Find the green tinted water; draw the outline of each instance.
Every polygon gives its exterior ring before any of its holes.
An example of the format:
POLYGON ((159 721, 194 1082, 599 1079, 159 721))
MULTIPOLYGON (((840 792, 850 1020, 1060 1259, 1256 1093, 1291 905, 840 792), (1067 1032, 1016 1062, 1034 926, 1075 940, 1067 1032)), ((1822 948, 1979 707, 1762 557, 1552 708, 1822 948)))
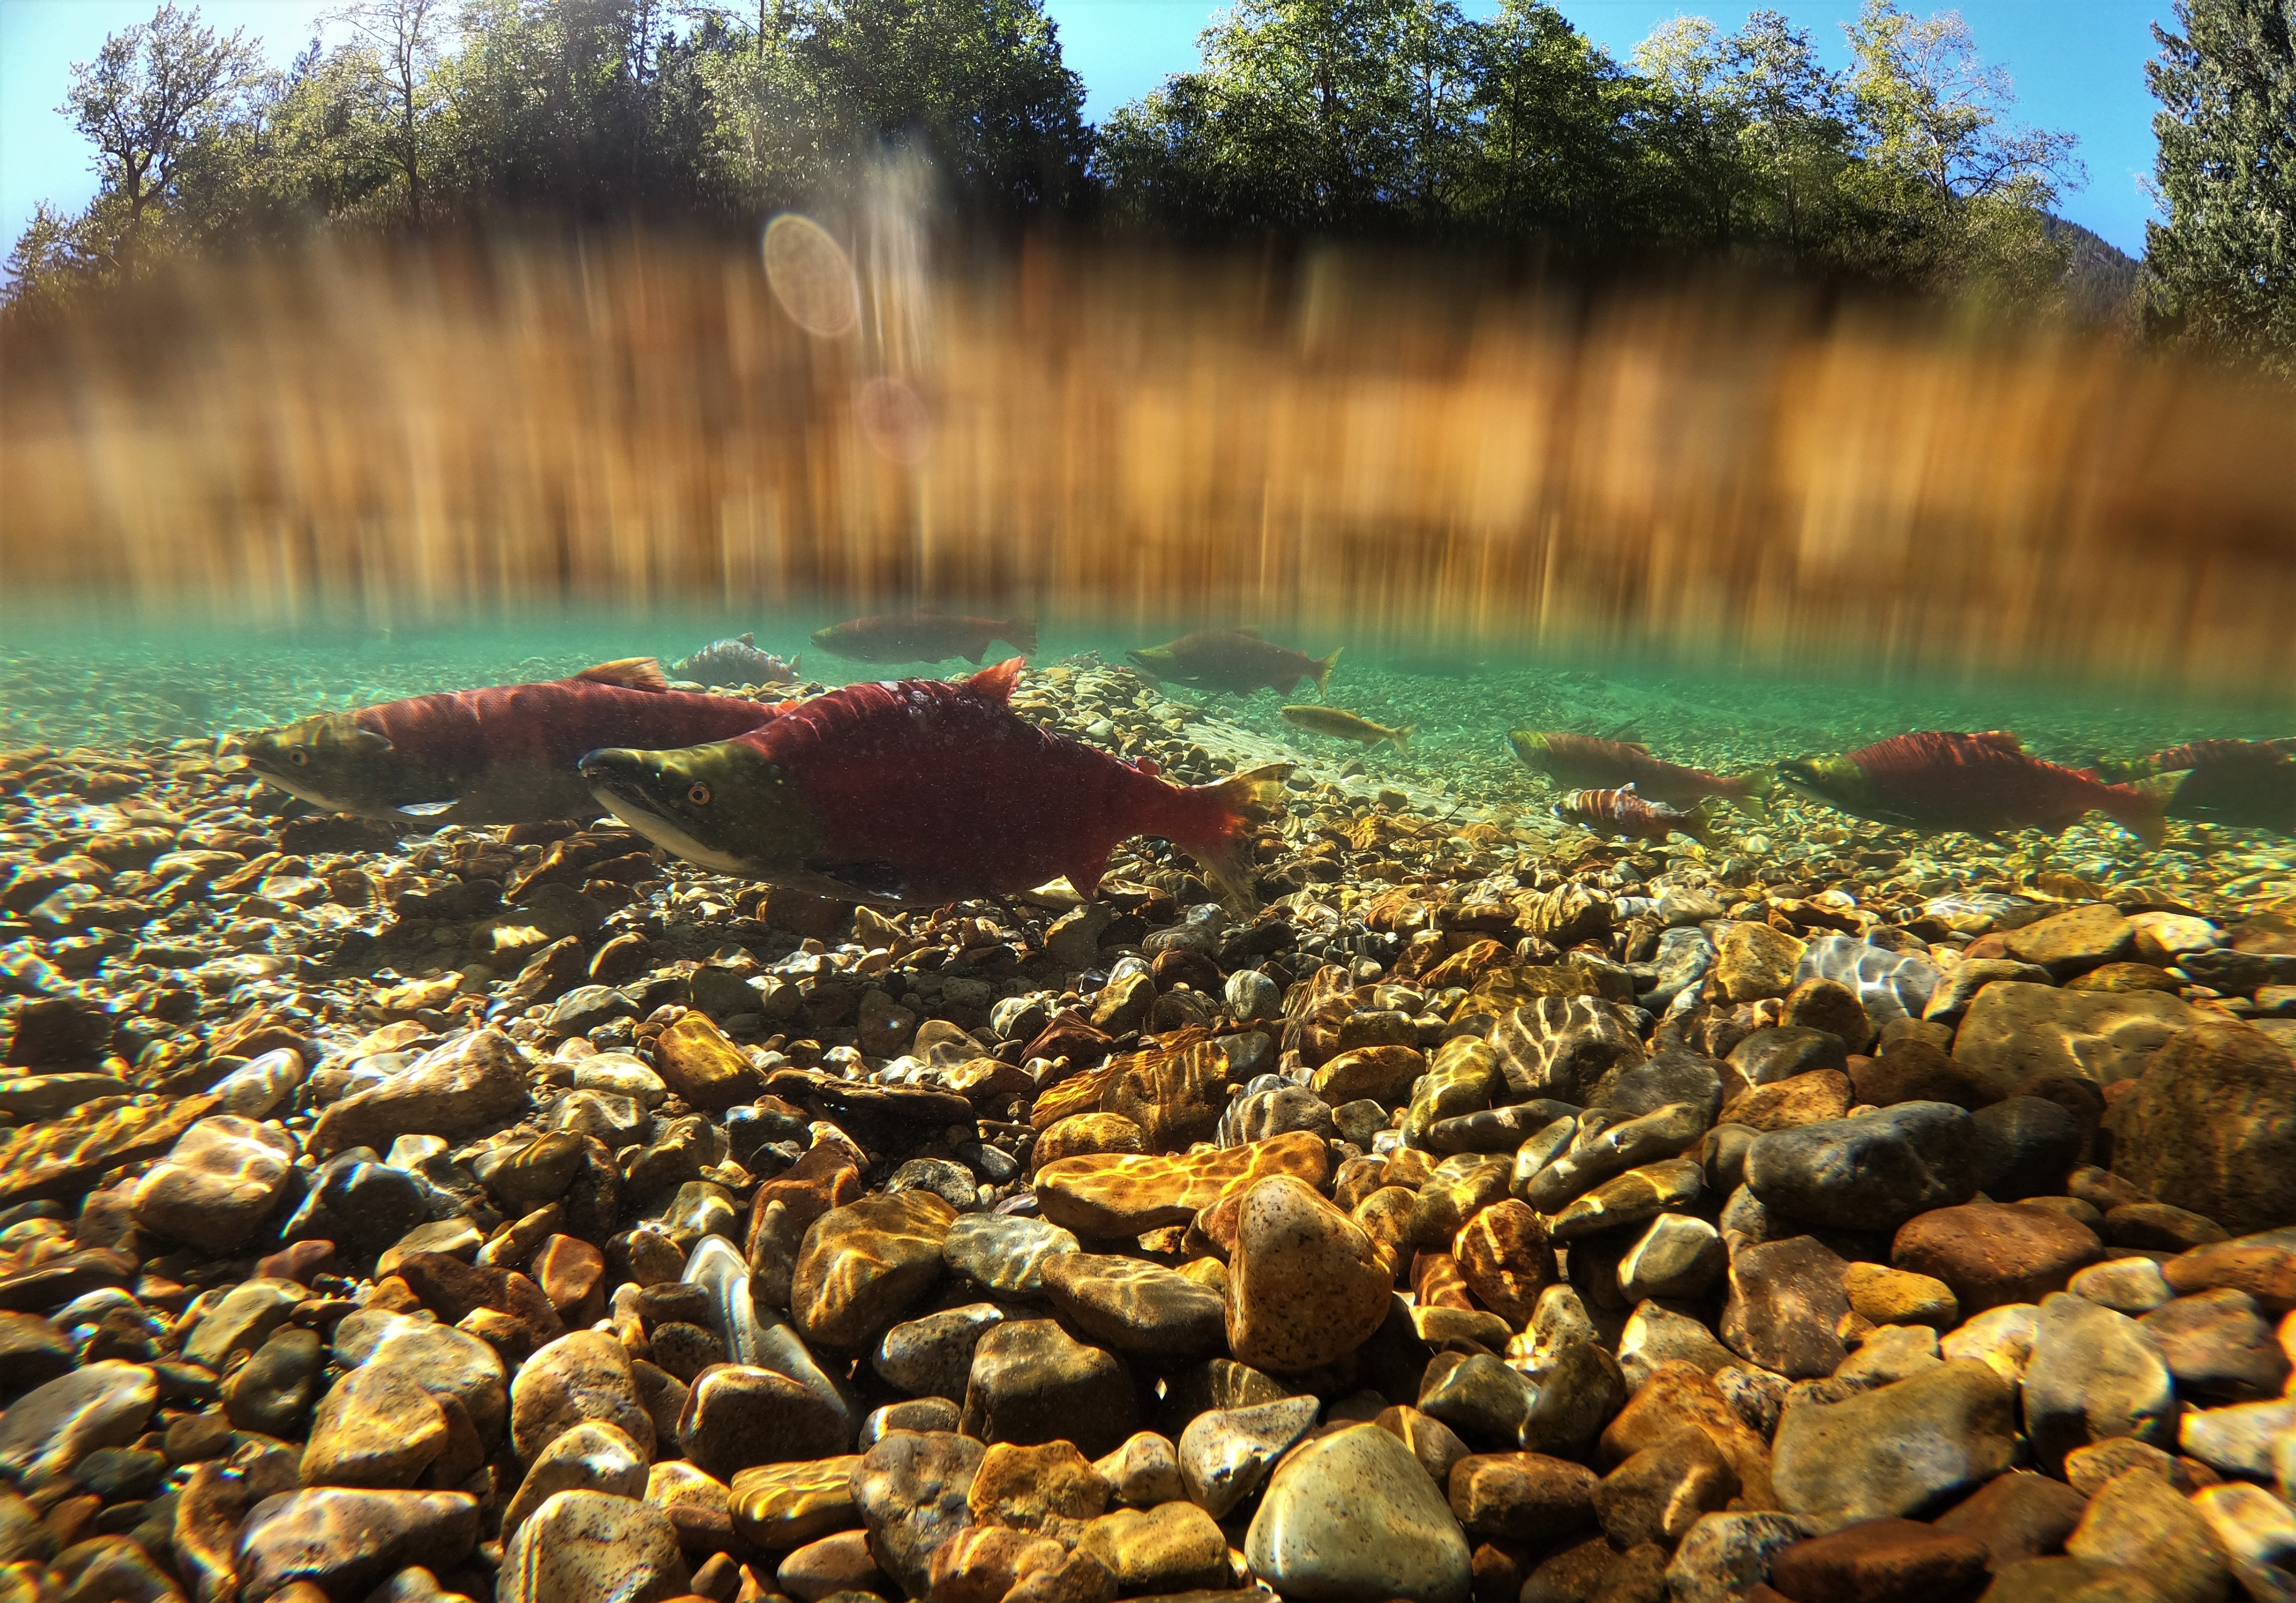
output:
MULTIPOLYGON (((2025 678, 1952 679, 1821 667, 1790 672, 1723 662, 1662 662, 1596 651, 1535 654, 1471 654, 1445 640, 1363 642, 1313 629, 1270 633, 1316 655, 1345 645, 1328 702, 1383 724, 1418 726, 1407 752, 1363 747, 1294 729, 1279 717, 1287 701, 1314 699, 1311 688, 1236 697, 1173 684, 1153 693, 1208 712, 1235 746, 1237 731, 1265 754, 1294 758, 1309 777, 1346 780, 1367 795, 1390 785, 1462 818, 1543 818, 1557 792, 1514 761, 1505 738, 1510 728, 1560 730, 1645 743, 1657 756, 1724 771, 1764 768, 1787 758, 1841 752, 1909 729, 2013 729, 2034 754, 2076 766, 2132 759, 2183 741, 2206 737, 2267 738, 2296 732, 2296 714, 2266 686, 2251 700, 2148 695, 2025 678)), ((798 660, 808 685, 970 670, 965 663, 882 665, 841 661, 812 647, 809 635, 840 613, 817 610, 536 611, 453 621, 387 623, 352 618, 294 627, 144 622, 127 628, 82 608, 0 620, 0 745, 111 746, 218 738, 308 715, 434 691, 558 677, 609 658, 652 654, 668 665, 721 637, 753 632, 759 648, 798 660)), ((2059 836, 1980 843, 1946 836, 1927 850, 1941 885, 2056 869, 2103 884, 2137 882, 2224 892, 2252 907, 2296 892, 2296 842, 2266 833, 2178 823, 2156 853, 2095 815, 2059 836)), ((1736 818, 1726 851, 1785 858, 1897 834, 1797 801, 1783 802, 1767 823, 1736 818)), ((1034 666, 1081 658, 1123 666, 1125 648, 1157 643, 1192 626, 1177 619, 1159 629, 1045 623, 1034 666)))

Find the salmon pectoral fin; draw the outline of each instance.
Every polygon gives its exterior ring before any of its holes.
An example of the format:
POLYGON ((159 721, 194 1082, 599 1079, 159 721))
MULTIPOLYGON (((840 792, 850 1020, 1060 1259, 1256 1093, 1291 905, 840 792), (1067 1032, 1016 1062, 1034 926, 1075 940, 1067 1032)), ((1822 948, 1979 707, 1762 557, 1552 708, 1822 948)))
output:
POLYGON ((662 692, 668 689, 668 678, 656 658, 646 656, 622 659, 599 663, 571 676, 576 680, 610 685, 635 690, 662 692))
POLYGON ((1009 703, 1025 662, 1024 658, 1013 657, 984 669, 970 677, 965 683, 968 689, 988 699, 1001 703, 1009 703))

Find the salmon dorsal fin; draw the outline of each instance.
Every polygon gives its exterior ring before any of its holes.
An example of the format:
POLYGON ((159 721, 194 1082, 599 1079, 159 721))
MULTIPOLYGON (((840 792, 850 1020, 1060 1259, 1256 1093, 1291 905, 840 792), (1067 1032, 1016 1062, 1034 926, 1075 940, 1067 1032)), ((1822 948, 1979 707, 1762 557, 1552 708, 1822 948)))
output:
POLYGON ((1263 638, 1263 633, 1260 626, 1251 626, 1237 625, 1230 631, 1234 634, 1256 639, 1263 638))
POLYGON ((664 691, 668 689, 668 678, 657 659, 648 656, 621 659, 595 664, 571 677, 576 680, 611 685, 635 690, 664 691))
POLYGON ((2007 753, 2022 755, 2023 752, 2021 739, 2014 734, 2007 731, 1993 730, 1975 733, 1971 739, 2007 753))
POLYGON ((1009 703, 1026 660, 1021 657, 1014 657, 988 666, 971 676, 965 682, 968 689, 1000 703, 1009 703))

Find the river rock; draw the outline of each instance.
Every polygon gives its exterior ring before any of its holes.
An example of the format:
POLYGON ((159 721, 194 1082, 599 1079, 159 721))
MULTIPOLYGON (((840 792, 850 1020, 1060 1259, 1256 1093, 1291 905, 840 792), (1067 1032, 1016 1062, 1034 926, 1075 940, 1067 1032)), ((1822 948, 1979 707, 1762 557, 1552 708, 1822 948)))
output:
POLYGON ((926 1592, 931 1554, 943 1541, 972 1523, 969 1496, 986 1450, 979 1440, 950 1433, 901 1433, 888 1436, 867 1451, 851 1473, 852 1495, 869 1532, 869 1547, 882 1568, 914 1597, 926 1592))
POLYGON ((378 1488, 411 1487, 448 1443, 449 1426, 444 1407, 415 1380, 391 1365, 369 1365, 352 1369, 328 1392, 315 1411, 300 1471, 303 1484, 378 1488))
POLYGON ((2113 1137, 2113 1171, 2166 1203, 2200 1213, 2238 1234, 2296 1223, 2296 1059, 2262 1032, 2235 1022, 2203 1023, 2174 1035, 2145 1063, 2134 1090, 2116 1100, 2106 1118, 2113 1137))
POLYGON ((2177 1031, 2205 1022, 2207 1016, 2177 998, 2156 992, 2079 991, 2006 979, 1988 985, 1975 996, 1956 1034, 1952 1056, 1965 1065, 2013 1083, 2038 1073, 2073 1073, 2103 1085, 2139 1073, 2148 1057, 2177 1031))
POLYGON ((1786 1513, 1711 1513, 1695 1522, 1664 1569, 1665 1598, 1671 1603, 1736 1603, 1757 1597, 1755 1589, 1765 1584, 1777 1552, 1812 1533, 1805 1522, 1786 1513))
POLYGON ((1793 972, 1796 988, 1816 978, 1841 983, 1854 995, 1866 1020, 1875 1029, 1899 1019, 1922 1017, 1939 985, 1939 974, 1936 966, 1917 953, 1889 950, 1843 933, 1814 934, 1808 941, 1793 972))
POLYGON ((1226 1342, 1226 1314, 1223 1295, 1186 1275, 1141 1260, 1079 1252, 1047 1258, 1043 1268, 1044 1292, 1056 1312, 1078 1332, 1113 1350, 1188 1356, 1217 1352, 1226 1342))
POLYGON ((528 1462, 561 1433, 586 1420, 598 1420, 614 1426, 651 1456, 656 1441, 652 1418, 642 1402, 627 1352, 612 1336, 594 1329, 572 1332, 538 1349, 518 1371, 510 1389, 511 1442, 520 1459, 528 1462))
POLYGON ((144 1366, 102 1360, 45 1383, 16 1400, 0 1416, 0 1472, 29 1488, 39 1486, 69 1471, 91 1451, 133 1443, 143 1431, 159 1398, 154 1371, 144 1366))
POLYGON ((1645 1055, 1638 1036, 1614 1004, 1596 997, 1543 997, 1506 1015, 1491 1032, 1490 1043, 1511 1101, 1552 1097, 1579 1106, 1596 1102, 1610 1078, 1643 1062, 1645 1055))
POLYGON ((1966 1202, 1978 1189, 1977 1166, 1972 1160, 1971 1116, 1956 1106, 1937 1102, 1906 1102, 1853 1118, 1828 1121, 1765 1133, 1753 1140, 1745 1155, 1745 1183, 1766 1205, 1815 1225, 1857 1230, 1892 1229, 1919 1213, 1966 1202))
POLYGON ((1742 1248, 1734 1254, 1729 1267, 1730 1291, 1718 1329, 1727 1345, 1759 1366, 1792 1378, 1818 1378, 1833 1374, 1846 1352, 1839 1329, 1849 1306, 1843 1288, 1844 1262, 1813 1237, 1802 1236, 1742 1248))
POLYGON ((2062 1289, 2072 1275, 2104 1254, 2094 1232, 2065 1214, 2029 1204, 1974 1203, 1926 1213, 1901 1226, 1892 1242, 1891 1262, 1896 1268, 1937 1278, 1953 1290, 1964 1318, 1997 1306, 2038 1302, 2045 1295, 2062 1289))
POLYGON ((2218 1603, 2226 1594, 2230 1575, 2226 1556, 2208 1522, 2193 1503, 2152 1472, 2136 1468, 2114 1478, 2092 1498, 2087 1512, 2066 1544, 2067 1555, 2096 1563, 2120 1565, 2142 1573, 2169 1603, 2218 1603))
POLYGON ((1216 1518, 1223 1518, 1256 1490, 1275 1460, 1315 1423, 1319 1406, 1314 1397, 1292 1397, 1239 1409, 1207 1410, 1191 1420, 1177 1443, 1177 1458, 1187 1497, 1216 1518))
POLYGON ((1262 1180, 1244 1194, 1240 1206, 1226 1297, 1226 1326, 1229 1346, 1238 1361, 1276 1371, 1303 1370, 1331 1363, 1360 1347, 1384 1320, 1392 1295, 1393 1272, 1366 1234, 1308 1185, 1285 1175, 1262 1180))
POLYGON ((2074 1295, 2060 1292, 2041 1301, 2032 1356, 2024 1375, 2023 1397, 2027 1427, 2036 1459, 2044 1468, 2058 1470, 2069 1451, 2087 1443, 2128 1435, 2164 1449, 2176 1445, 2177 1400, 2172 1378, 2158 1351, 2136 1320, 2074 1295))
POLYGON ((1715 938, 1716 958, 1706 984, 1707 992, 1718 1001, 1737 1003, 1784 996, 1792 989, 1805 948, 1803 941, 1762 924, 1735 921, 1723 925, 1715 938))
POLYGON ((461 1563, 477 1543, 480 1508, 475 1499, 461 1492, 328 1488, 283 1493, 263 1500, 248 1514, 239 1539, 238 1569, 248 1597, 266 1598, 296 1582, 309 1582, 331 1597, 358 1599, 412 1563, 447 1571, 461 1563))
POLYGON ((847 1418, 833 1398, 826 1398, 797 1380, 757 1366, 726 1363, 703 1369, 690 1389, 677 1425, 677 1440, 688 1460, 719 1479, 729 1481, 739 1472, 758 1464, 817 1459, 845 1452, 852 1446, 847 1418))
POLYGON ((1078 1342, 1052 1319, 1005 1320, 985 1332, 975 1348, 962 1413, 964 1434, 981 1441, 1032 1444, 1068 1438, 1089 1455, 1110 1452, 1134 1431, 1137 1408, 1131 1373, 1113 1352, 1078 1342))
POLYGON ((194 1123, 135 1187, 133 1204, 139 1224, 161 1237, 186 1243, 213 1255, 224 1255, 244 1245, 276 1204, 295 1155, 293 1142, 284 1130, 245 1118, 221 1114, 194 1123))
POLYGON ((634 1498, 590 1490, 566 1490, 552 1494, 505 1543, 496 1589, 497 1603, 660 1603, 691 1593, 692 1582, 678 1541, 677 1528, 668 1511, 634 1498))
POLYGON ((650 1482, 647 1457, 625 1433, 610 1425, 590 1420, 562 1432, 538 1453, 504 1512, 502 1525, 504 1533, 513 1533, 552 1496, 569 1490, 587 1490, 627 1498, 645 1498, 650 1482))
POLYGON ((463 1408, 480 1435, 491 1440, 503 1423, 508 1405, 507 1378, 500 1356, 489 1344, 460 1329, 428 1319, 418 1319, 377 1309, 360 1309, 345 1315, 334 1327, 332 1352, 334 1362, 347 1369, 368 1364, 387 1366, 438 1395, 453 1395, 463 1408))
POLYGON ((1472 1587, 1471 1553, 1451 1509, 1410 1450, 1399 1438, 1374 1425, 1362 1423, 1319 1437, 1288 1456, 1276 1469, 1246 1534, 1243 1550, 1253 1570, 1286 1596, 1373 1603, 1390 1599, 1412 1599, 1416 1603, 1465 1603, 1472 1587))
POLYGON ((2259 1316, 2254 1298, 2236 1289, 2223 1287, 2179 1299, 2138 1315, 2140 1328, 2161 1351, 2182 1395, 2188 1399, 2227 1402, 2274 1398, 2283 1393, 2290 1375, 2290 1360, 2271 1326, 2259 1316))
POLYGON ((873 1195, 822 1214, 806 1231, 791 1289, 791 1311, 807 1340, 842 1347, 859 1346, 898 1318, 941 1273, 943 1244, 957 1213, 944 1199, 928 1190, 873 1195))
POLYGON ((523 1050, 498 1030, 488 1027, 447 1041, 383 1081, 354 1092, 326 1108, 307 1141, 311 1153, 322 1156, 361 1146, 387 1149, 398 1136, 411 1134, 454 1135, 509 1119, 524 1111, 529 1102, 527 1078, 529 1061, 523 1050))
POLYGON ((2016 1452, 2015 1390, 1987 1365, 1964 1360, 1946 1364, 1837 1402, 1791 1402, 1779 1423, 1770 1466, 1776 1493, 1784 1508, 1831 1530, 1861 1520, 1919 1514, 1976 1487, 2012 1465, 2016 1452))
POLYGON ((1134 1237, 1163 1225, 1185 1224, 1232 1192, 1240 1192, 1271 1175, 1291 1175, 1315 1188, 1326 1183, 1330 1171, 1329 1147, 1323 1139, 1307 1132, 1293 1132, 1245 1147, 1182 1155, 1096 1155, 1062 1159, 1041 1166, 1036 1174, 1036 1197, 1045 1218, 1084 1237, 1134 1237))
POLYGON ((1989 1552, 1981 1541, 1915 1521, 1891 1518, 1868 1521, 1783 1550, 1773 1560, 1770 1582, 1785 1598, 1853 1598, 1863 1603, 1923 1603, 1926 1599, 1956 1597, 1986 1577, 1989 1552))

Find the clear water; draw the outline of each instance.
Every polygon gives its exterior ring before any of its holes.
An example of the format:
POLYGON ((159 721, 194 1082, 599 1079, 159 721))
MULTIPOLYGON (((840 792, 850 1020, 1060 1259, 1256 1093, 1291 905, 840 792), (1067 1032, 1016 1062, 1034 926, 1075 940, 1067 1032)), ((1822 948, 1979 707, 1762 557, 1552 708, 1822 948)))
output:
MULTIPOLYGON (((1382 724, 1418 726, 1406 752, 1306 734, 1282 721, 1281 708, 1314 692, 1242 697, 1141 680, 1139 690, 1208 711, 1222 730, 1366 801, 1390 788, 1447 818, 1545 822, 1557 789, 1514 761, 1505 737, 1513 728, 1561 730, 1643 742, 1659 757, 1726 772, 1767 768, 1785 758, 1838 752, 1911 729, 2013 729, 2034 754, 2075 766, 2128 759, 2198 737, 2267 738, 2296 732, 2296 718, 2277 696, 2136 695, 2021 676, 1878 675, 1867 665, 1789 673, 1722 662, 1589 652, 1534 655, 1465 652, 1444 638, 1350 640, 1343 630, 1308 629, 1284 641, 1315 654, 1345 646, 1327 701, 1382 724)), ((760 648, 799 659, 808 686, 970 672, 965 662, 888 666, 841 661, 811 646, 811 632, 841 615, 828 604, 803 609, 531 609, 393 625, 344 616, 299 627, 144 620, 127 628, 98 609, 13 610, 0 620, 0 745, 138 747, 159 742, 230 743, 234 735, 305 716, 435 691, 555 678, 610 658, 652 654, 668 664, 717 638, 750 632, 760 648)), ((2096 814, 2054 838, 2034 832, 1985 843, 1949 834, 1925 842, 1792 798, 1780 798, 1767 821, 1733 817, 1718 852, 1769 877, 1808 877, 1843 848, 1880 844, 1911 853, 1903 885, 1934 895, 1965 887, 2017 888, 2052 870, 2101 886, 2144 885, 2170 897, 2222 898, 2225 909, 2296 907, 2296 841, 2262 832, 2175 823, 2162 849, 2149 850, 2096 814)), ((1174 619, 1159 627, 1044 621, 1035 667, 1082 659, 1124 666, 1126 649, 1169 639, 1196 621, 1174 619)))

